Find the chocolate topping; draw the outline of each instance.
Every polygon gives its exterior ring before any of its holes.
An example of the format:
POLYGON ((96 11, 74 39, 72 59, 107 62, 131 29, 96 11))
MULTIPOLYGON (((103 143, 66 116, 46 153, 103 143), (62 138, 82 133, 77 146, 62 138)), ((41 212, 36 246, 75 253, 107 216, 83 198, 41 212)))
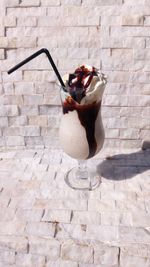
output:
POLYGON ((95 137, 95 122, 98 115, 99 110, 101 105, 101 101, 96 103, 97 102, 95 102, 91 104, 85 104, 83 105, 79 104, 72 99, 72 97, 68 96, 66 100, 62 103, 63 107, 63 112, 64 114, 72 111, 75 110, 77 111, 79 119, 81 123, 81 125, 85 128, 86 134, 87 139, 89 147, 89 154, 87 158, 87 159, 92 157, 95 155, 97 147, 97 145, 95 137))
POLYGON ((80 103, 81 99, 86 95, 86 90, 89 86, 93 78, 93 76, 98 76, 97 71, 95 67, 93 67, 90 69, 82 65, 82 66, 76 69, 74 73, 70 74, 69 75, 68 85, 69 87, 69 92, 73 99, 79 103, 80 103), (78 91, 80 91, 80 98, 78 98, 78 91), (85 81, 86 78, 86 83, 85 81), (82 94, 81 92, 82 90, 82 94))

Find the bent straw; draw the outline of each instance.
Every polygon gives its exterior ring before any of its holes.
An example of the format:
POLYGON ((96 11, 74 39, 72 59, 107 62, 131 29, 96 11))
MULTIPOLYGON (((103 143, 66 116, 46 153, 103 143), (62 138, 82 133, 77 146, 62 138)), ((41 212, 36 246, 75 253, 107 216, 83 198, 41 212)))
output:
POLYGON ((10 74, 21 67, 22 66, 30 61, 36 57, 43 53, 45 53, 48 58, 48 59, 50 62, 57 77, 62 87, 65 87, 65 85, 61 77, 53 60, 48 50, 49 49, 43 48, 39 50, 21 62, 15 66, 11 68, 8 72, 8 74, 10 74))

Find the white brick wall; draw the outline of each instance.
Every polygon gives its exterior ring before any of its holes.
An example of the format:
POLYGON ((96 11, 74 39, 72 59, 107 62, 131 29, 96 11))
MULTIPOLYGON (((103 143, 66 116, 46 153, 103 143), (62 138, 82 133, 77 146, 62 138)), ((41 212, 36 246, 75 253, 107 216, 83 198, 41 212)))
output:
POLYGON ((42 55, 13 74, 9 76, 6 71, 15 64, 29 55, 42 47, 48 48, 52 55, 59 69, 62 74, 72 71, 79 64, 85 63, 92 64, 99 68, 108 75, 108 84, 106 88, 103 101, 102 112, 106 135, 105 146, 130 147, 140 147, 143 140, 149 140, 150 136, 149 106, 150 104, 150 65, 149 61, 150 57, 150 8, 149 1, 140 0, 136 1, 132 0, 37 0, 11 0, 3 1, 1 6, 0 31, 0 61, 1 65, 0 78, 0 127, 1 139, 0 146, 50 146, 59 146, 58 140, 58 129, 61 110, 59 92, 54 86, 56 79, 55 75, 46 57, 42 55))

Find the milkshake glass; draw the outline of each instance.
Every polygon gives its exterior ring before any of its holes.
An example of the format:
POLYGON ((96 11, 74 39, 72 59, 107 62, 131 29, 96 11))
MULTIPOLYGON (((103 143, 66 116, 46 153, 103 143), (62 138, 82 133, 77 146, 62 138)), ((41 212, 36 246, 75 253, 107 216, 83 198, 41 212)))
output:
POLYGON ((60 89, 62 108, 63 114, 61 120, 59 131, 59 138, 61 146, 64 152, 73 158, 78 160, 78 166, 71 169, 66 173, 65 178, 66 183, 73 189, 92 190, 98 187, 101 181, 101 178, 97 172, 95 166, 88 168, 87 165, 87 160, 95 156, 101 149, 103 145, 104 141, 104 130, 101 115, 101 106, 102 98, 105 87, 106 80, 103 79, 96 87, 96 83, 93 79, 93 89, 92 87, 92 83, 89 91, 83 98, 83 90, 80 88, 75 88, 76 92, 76 97, 78 101, 75 100, 66 89, 66 87, 61 87, 60 89))

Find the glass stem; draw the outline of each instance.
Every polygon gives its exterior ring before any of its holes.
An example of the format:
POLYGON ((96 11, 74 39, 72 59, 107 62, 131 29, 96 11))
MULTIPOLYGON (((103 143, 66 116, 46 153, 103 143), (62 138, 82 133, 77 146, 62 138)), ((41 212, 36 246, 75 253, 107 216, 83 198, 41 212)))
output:
POLYGON ((78 160, 78 169, 76 174, 77 176, 77 178, 82 179, 88 179, 88 177, 87 164, 86 160, 78 160))

